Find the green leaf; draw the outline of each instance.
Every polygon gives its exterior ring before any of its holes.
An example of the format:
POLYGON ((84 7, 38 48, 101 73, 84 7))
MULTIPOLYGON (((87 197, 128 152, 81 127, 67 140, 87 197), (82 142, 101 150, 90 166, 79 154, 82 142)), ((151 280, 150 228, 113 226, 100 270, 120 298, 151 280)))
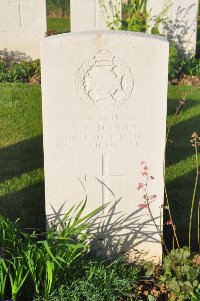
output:
POLYGON ((155 263, 154 263, 151 261, 147 261, 144 266, 145 270, 146 268, 146 274, 145 272, 146 276, 150 276, 154 275, 155 271, 155 263))
POLYGON ((178 294, 180 291, 180 287, 178 281, 177 282, 176 278, 172 278, 172 279, 171 281, 167 281, 167 288, 172 292, 178 294))
POLYGON ((57 263, 57 265, 61 267, 60 263, 58 262, 56 258, 52 253, 50 249, 47 241, 43 241, 43 244, 48 254, 52 259, 53 261, 57 263))
POLYGON ((188 270, 188 280, 192 280, 191 281, 195 280, 198 276, 198 270, 193 268, 194 267, 190 267, 188 270))

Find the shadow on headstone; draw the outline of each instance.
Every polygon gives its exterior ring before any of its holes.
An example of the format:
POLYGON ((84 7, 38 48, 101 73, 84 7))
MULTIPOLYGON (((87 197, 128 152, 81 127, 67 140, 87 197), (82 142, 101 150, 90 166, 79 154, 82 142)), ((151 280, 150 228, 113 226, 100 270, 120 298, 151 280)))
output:
POLYGON ((26 61, 30 61, 31 59, 31 57, 24 53, 19 51, 9 51, 9 50, 5 48, 6 49, 0 50, 0 61, 2 61, 10 65, 17 63, 26 61))
MULTIPOLYGON (((99 216, 94 220, 91 228, 91 232, 93 235, 91 250, 93 252, 98 256, 107 255, 121 254, 130 252, 130 257, 137 252, 137 248, 140 244, 140 250, 144 255, 148 255, 147 249, 142 251, 141 246, 146 241, 158 244, 157 235, 155 239, 156 229, 153 232, 149 224, 153 224, 149 216, 149 219, 147 209, 140 209, 130 212, 130 214, 125 213, 119 210, 117 207, 122 200, 122 197, 112 205, 108 204, 107 214, 106 212, 101 216, 99 216), (145 222, 141 222, 141 217, 147 216, 145 222)), ((159 221, 159 216, 154 219, 159 221)))
POLYGON ((167 37, 170 41, 175 39, 179 47, 180 55, 184 55, 187 48, 187 56, 189 57, 193 56, 195 51, 192 39, 192 36, 195 35, 196 31, 195 26, 196 20, 194 19, 193 21, 189 22, 189 18, 187 17, 196 5, 194 4, 195 5, 191 5, 186 9, 179 6, 176 11, 174 20, 169 20, 164 27, 164 29, 167 33, 167 37), (190 36, 188 36, 188 33, 190 33, 190 36))
MULTIPOLYGON (((147 209, 139 209, 128 214, 123 212, 117 208, 122 199, 122 197, 114 202, 108 204, 94 217, 86 221, 91 223, 90 230, 90 234, 92 237, 90 242, 91 246, 90 251, 98 257, 116 256, 120 255, 127 254, 129 259, 134 260, 139 253, 141 258, 149 255, 147 249, 141 250, 141 245, 146 241, 158 244, 156 228, 154 232, 150 226, 152 223, 151 219, 147 217, 145 222, 141 222, 140 218, 148 215, 147 209), (140 245, 139 251, 136 249, 140 245)), ((47 216, 48 224, 50 219, 52 225, 62 221, 64 204, 57 212, 52 206, 53 215, 47 216)), ((155 220, 159 224, 160 217, 156 217, 155 220)))

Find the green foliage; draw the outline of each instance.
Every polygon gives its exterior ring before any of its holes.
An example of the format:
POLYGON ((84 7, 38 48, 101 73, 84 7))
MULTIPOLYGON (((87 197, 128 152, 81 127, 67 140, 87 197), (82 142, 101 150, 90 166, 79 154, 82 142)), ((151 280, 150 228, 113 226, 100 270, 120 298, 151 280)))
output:
POLYGON ((106 23, 108 27, 112 30, 120 30, 121 28, 121 1, 117 0, 114 1, 98 0, 106 23))
POLYGON ((70 14, 70 0, 47 0, 47 12, 48 16, 61 17, 66 17, 68 18, 70 14))
POLYGON ((151 262, 153 261, 148 261, 144 264, 144 268, 146 271, 146 273, 145 273, 147 277, 154 275, 155 271, 155 263, 151 262))
POLYGON ((3 301, 4 300, 5 292, 6 283, 7 279, 8 271, 7 267, 5 263, 5 260, 2 258, 0 258, 0 301, 3 301))
POLYGON ((20 83, 28 82, 33 76, 37 76, 40 77, 40 63, 39 59, 34 61, 22 62, 9 65, 10 64, 4 62, 0 62, 0 83, 7 82, 22 82, 20 83))
POLYGON ((57 290, 54 293, 48 301, 57 301, 55 300, 64 301, 80 301, 78 300, 87 301, 100 301, 104 300, 109 301, 115 301, 123 297, 125 301, 131 294, 131 292, 135 287, 138 281, 139 272, 139 268, 135 266, 126 263, 122 260, 119 259, 112 262, 108 261, 103 262, 98 260, 86 262, 81 262, 80 266, 83 271, 79 271, 79 277, 75 277, 70 284, 68 283, 62 286, 57 290))
MULTIPOLYGON (((113 14, 109 15, 108 10, 112 12, 113 7, 117 6, 117 3, 121 2, 121 1, 115 0, 113 6, 113 2, 108 5, 110 5, 109 10, 106 4, 105 0, 98 0, 100 1, 105 18, 107 24, 110 29, 117 30, 121 29, 130 31, 141 32, 146 32, 148 28, 147 19, 150 19, 150 12, 147 11, 147 0, 132 0, 122 1, 122 5, 123 17, 121 21, 121 15, 119 7, 113 14)), ((159 30, 160 26, 166 23, 168 19, 167 14, 169 9, 171 5, 171 0, 165 0, 167 1, 164 6, 163 10, 160 15, 151 20, 152 25, 153 23, 151 34, 159 34, 159 30)))
POLYGON ((27 272, 24 265, 24 261, 20 254, 21 252, 21 233, 16 224, 13 223, 4 217, 0 215, 0 245, 1 251, 0 272, 1 276, 0 295, 1 295, 0 300, 4 300, 5 290, 5 285, 9 282, 11 289, 11 295, 13 300, 15 300, 21 288, 25 281, 27 276, 27 272))
POLYGON ((34 284, 36 293, 41 295, 43 291, 44 298, 47 298, 63 280, 63 277, 70 265, 80 256, 87 251, 89 245, 87 244, 89 223, 86 222, 86 220, 96 214, 100 210, 98 209, 82 218, 82 214, 85 207, 85 203, 72 208, 64 217, 61 222, 54 225, 47 234, 46 240, 40 241, 35 245, 31 244, 24 252, 24 256, 28 265, 28 269, 34 284), (72 214, 73 220, 71 217, 72 214))
POLYGON ((44 240, 34 233, 30 234, 21 232, 16 224, 13 223, 1 216, 0 219, 0 239, 1 253, 0 270, 1 274, 0 297, 4 301, 5 289, 6 285, 11 287, 10 295, 14 301, 21 291, 25 291, 27 285, 32 288, 32 294, 47 297, 62 283, 64 275, 75 260, 87 251, 89 247, 88 240, 89 237, 88 230, 90 226, 88 219, 98 213, 100 209, 95 210, 83 217, 82 216, 86 201, 68 211, 61 221, 52 226, 46 234, 44 240))
MULTIPOLYGON (((168 13, 170 8, 173 3, 173 0, 166 0, 164 4, 164 6, 162 12, 161 11, 160 15, 154 17, 151 21, 151 22, 153 25, 151 30, 151 34, 159 35, 160 33, 160 26, 162 26, 166 25, 169 20, 168 17, 168 13)), ((150 14, 152 13, 148 12, 150 16, 150 14)))
POLYGON ((190 59, 188 59, 180 57, 180 56, 176 43, 172 42, 170 43, 169 60, 169 80, 177 79, 181 79, 180 78, 182 74, 193 76, 200 76, 200 59, 194 57, 190 59))
POLYGON ((12 257, 12 259, 7 261, 7 262, 9 266, 9 277, 11 289, 11 292, 12 300, 16 300, 17 297, 27 278, 28 274, 28 272, 24 262, 24 258, 22 256, 20 257, 12 257))
POLYGON ((198 58, 192 57, 194 58, 192 58, 188 60, 184 60, 182 71, 182 73, 193 76, 200 76, 200 59, 198 58))
POLYGON ((169 80, 178 79, 179 79, 182 72, 183 65, 183 61, 180 57, 178 49, 176 43, 172 42, 170 43, 169 54, 169 75, 168 73, 169 80))
POLYGON ((147 16, 147 13, 143 12, 144 13, 136 13, 131 15, 131 13, 129 16, 123 24, 124 25, 123 29, 127 29, 128 31, 141 32, 146 32, 147 28, 146 20, 147 16))
POLYGON ((127 13, 127 18, 122 23, 122 29, 130 31, 142 32, 146 32, 147 28, 147 24, 146 21, 149 15, 148 14, 146 10, 147 0, 131 0, 127 2, 129 3, 128 4, 124 4, 124 9, 127 13))
POLYGON ((200 267, 197 263, 197 257, 192 256, 188 248, 184 247, 185 248, 172 250, 170 254, 164 258, 163 269, 163 274, 160 278, 161 283, 166 283, 168 289, 171 293, 171 297, 170 300, 175 301, 192 300, 198 300, 200 277, 200 267))

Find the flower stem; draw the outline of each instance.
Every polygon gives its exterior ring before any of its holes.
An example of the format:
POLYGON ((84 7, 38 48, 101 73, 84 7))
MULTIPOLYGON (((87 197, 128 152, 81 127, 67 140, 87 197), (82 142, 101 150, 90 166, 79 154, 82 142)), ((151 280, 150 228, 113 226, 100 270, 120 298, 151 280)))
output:
POLYGON ((192 225, 193 215, 195 199, 197 188, 199 174, 198 159, 198 155, 197 142, 195 137, 195 150, 196 166, 196 175, 194 189, 192 199, 191 209, 190 213, 189 228, 189 250, 191 250, 191 233, 192 225))
POLYGON ((167 254, 169 254, 169 251, 163 237, 161 230, 157 224, 153 215, 150 205, 147 191, 148 183, 148 178, 146 174, 146 182, 145 186, 146 188, 144 189, 145 193, 145 198, 147 206, 148 211, 151 219, 153 223, 154 224, 158 234, 160 236, 162 248, 163 246, 167 254))
POLYGON ((161 240, 161 244, 164 248, 167 254, 169 254, 169 251, 167 247, 162 234, 160 229, 159 228, 159 227, 156 223, 154 217, 152 213, 148 199, 147 197, 147 206, 149 213, 150 216, 152 221, 153 221, 154 224, 159 235, 161 240))
MULTIPOLYGON (((164 155, 163 168, 163 172, 165 169, 165 164, 166 152, 167 144, 170 132, 170 131, 179 112, 182 106, 182 104, 180 103, 176 110, 176 111, 170 124, 167 131, 166 137, 165 148, 164 155)), ((171 221, 172 219, 173 221, 172 217, 171 210, 170 208, 168 195, 166 185, 164 180, 164 188, 165 194, 168 210, 169 216, 171 221)), ((172 225, 172 227, 175 240, 176 238, 177 247, 180 248, 180 246, 178 238, 176 231, 176 229, 175 225, 172 225)), ((164 179, 165 179, 165 174, 163 174, 164 179)))
MULTIPOLYGON (((168 195, 166 187, 166 184, 164 188, 165 189, 165 193, 166 201, 168 209, 169 216, 170 220, 174 220, 172 218, 171 210, 170 209, 168 195)), ((180 246, 178 238, 176 231, 176 229, 175 225, 172 225, 172 226, 174 237, 176 241, 177 247, 180 248, 180 246)))

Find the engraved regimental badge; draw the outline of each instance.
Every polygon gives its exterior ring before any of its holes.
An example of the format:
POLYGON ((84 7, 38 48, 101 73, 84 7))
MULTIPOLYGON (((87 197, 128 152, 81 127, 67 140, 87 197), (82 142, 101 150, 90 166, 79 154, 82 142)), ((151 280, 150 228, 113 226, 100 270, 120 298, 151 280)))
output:
POLYGON ((86 103, 93 106, 104 107, 124 105, 128 102, 133 89, 134 83, 133 77, 131 71, 124 61, 111 54, 108 50, 102 50, 94 57, 83 64, 78 71, 76 81, 76 86, 79 97, 86 103))

